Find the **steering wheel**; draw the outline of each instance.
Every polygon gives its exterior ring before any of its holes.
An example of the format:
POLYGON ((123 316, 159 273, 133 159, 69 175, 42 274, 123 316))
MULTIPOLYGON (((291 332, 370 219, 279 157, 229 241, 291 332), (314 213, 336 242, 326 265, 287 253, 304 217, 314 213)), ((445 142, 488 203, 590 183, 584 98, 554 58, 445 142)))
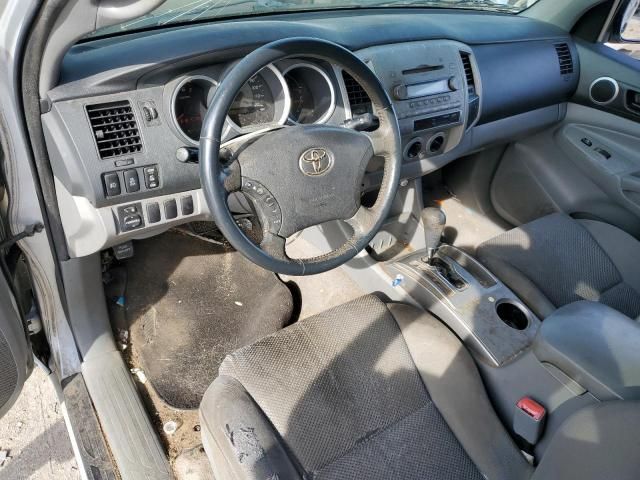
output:
POLYGON ((200 173, 204 195, 217 226, 234 248, 254 263, 273 272, 296 276, 316 274, 338 267, 351 259, 369 243, 387 216, 397 189, 402 158, 400 132, 391 102, 376 75, 350 51, 334 43, 312 38, 289 38, 264 45, 240 60, 224 77, 217 88, 204 120, 200 141, 200 173), (220 160, 221 138, 228 111, 241 87, 258 72, 271 63, 288 58, 301 56, 319 59, 336 65, 348 72, 365 90, 370 98, 380 126, 370 134, 338 126, 318 125, 300 125, 286 127, 266 133, 237 153, 231 163, 225 166, 220 160), (332 220, 344 220, 353 228, 353 235, 341 246, 324 255, 306 259, 290 259, 285 252, 286 238, 299 231, 332 220), (240 191, 251 199, 263 229, 263 239, 259 246, 247 237, 235 221, 227 202, 229 193, 240 191), (378 196, 372 207, 362 206, 360 200, 362 183, 367 165, 374 155, 384 158, 384 173, 378 196))

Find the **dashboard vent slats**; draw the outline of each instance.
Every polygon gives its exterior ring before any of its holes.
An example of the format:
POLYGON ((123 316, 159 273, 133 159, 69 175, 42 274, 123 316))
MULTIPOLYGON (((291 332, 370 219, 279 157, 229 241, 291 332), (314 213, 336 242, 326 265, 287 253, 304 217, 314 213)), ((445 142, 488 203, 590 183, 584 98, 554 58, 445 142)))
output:
POLYGON ((361 115, 367 113, 372 113, 372 108, 371 101, 368 95, 362 87, 350 74, 345 71, 342 71, 342 75, 351 110, 352 116, 361 115))
POLYGON ((555 43, 554 46, 558 57, 561 75, 573 74, 574 69, 573 60, 569 46, 567 43, 555 43))
POLYGON ((100 157, 102 159, 142 152, 142 142, 135 116, 129 101, 120 101, 104 104, 88 105, 86 109, 100 157))
POLYGON ((465 52, 460 52, 461 59, 463 64, 466 79, 468 90, 475 90, 475 81, 469 53, 465 52))
POLYGON ((480 98, 478 94, 471 58, 470 52, 460 51, 460 56, 463 66, 466 81, 468 97, 468 104, 466 124, 467 129, 471 128, 476 120, 478 119, 480 112, 480 98))

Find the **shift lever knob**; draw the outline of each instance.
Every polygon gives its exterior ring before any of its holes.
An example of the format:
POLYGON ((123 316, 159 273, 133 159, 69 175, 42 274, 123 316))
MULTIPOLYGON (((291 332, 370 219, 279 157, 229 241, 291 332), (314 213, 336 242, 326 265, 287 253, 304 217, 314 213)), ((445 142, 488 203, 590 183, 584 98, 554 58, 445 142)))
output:
POLYGON ((427 260, 430 262, 440 245, 443 232, 446 222, 446 215, 442 209, 435 207, 430 207, 422 210, 421 216, 425 232, 425 239, 427 254, 427 260))

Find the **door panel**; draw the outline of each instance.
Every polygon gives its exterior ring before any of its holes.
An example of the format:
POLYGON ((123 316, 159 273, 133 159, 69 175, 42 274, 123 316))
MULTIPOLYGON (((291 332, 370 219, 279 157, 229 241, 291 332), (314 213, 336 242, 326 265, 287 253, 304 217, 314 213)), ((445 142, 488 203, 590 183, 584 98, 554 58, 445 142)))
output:
MULTIPOLYGON (((12 285, 17 285, 22 277, 20 267, 24 263, 20 263, 19 252, 14 245, 13 250, 8 248, 0 250, 0 418, 4 415, 15 402, 22 389, 24 383, 31 371, 33 360, 30 345, 22 319, 21 313, 26 305, 18 306, 12 285)), ((4 241, 10 236, 6 221, 8 202, 5 186, 0 180, 0 242, 4 241)), ((4 161, 4 151, 0 146, 0 167, 4 161)), ((23 284, 20 288, 26 290, 23 284)))
POLYGON ((576 42, 580 63, 580 81, 574 99, 578 103, 636 121, 640 121, 640 110, 636 105, 635 94, 640 92, 640 60, 601 44, 592 44, 582 41, 576 42), (614 79, 619 87, 619 92, 611 102, 601 106, 591 98, 593 93, 592 86, 595 81, 603 77, 614 79))
POLYGON ((602 45, 579 43, 578 48, 580 59, 580 83, 572 102, 568 104, 565 118, 560 124, 531 137, 515 142, 506 150, 492 182, 491 197, 497 211, 507 220, 517 225, 555 211, 560 211, 580 217, 596 218, 616 225, 640 239, 640 107, 640 61, 602 45), (599 94, 591 88, 595 81, 603 77, 610 78, 611 101, 599 102, 592 98, 599 94))
POLYGON ((557 140, 560 147, 573 163, 614 201, 640 217, 640 202, 638 197, 640 190, 640 137, 627 134, 612 128, 615 124, 622 123, 611 117, 607 127, 591 124, 569 123, 559 132, 557 140))
POLYGON ((508 146, 493 179, 491 186, 491 198, 497 212, 512 224, 518 225, 556 211, 560 211, 578 216, 596 218, 618 226, 640 238, 640 202, 632 192, 636 186, 623 179, 633 178, 640 173, 640 123, 607 113, 597 109, 576 104, 568 104, 565 119, 558 125, 508 146), (609 160, 595 149, 602 149, 610 154, 609 160), (582 142, 583 137, 589 139, 591 147, 582 142))
POLYGON ((31 352, 18 308, 15 302, 13 293, 4 275, 0 272, 0 418, 11 408, 17 398, 30 371, 32 365, 31 352))

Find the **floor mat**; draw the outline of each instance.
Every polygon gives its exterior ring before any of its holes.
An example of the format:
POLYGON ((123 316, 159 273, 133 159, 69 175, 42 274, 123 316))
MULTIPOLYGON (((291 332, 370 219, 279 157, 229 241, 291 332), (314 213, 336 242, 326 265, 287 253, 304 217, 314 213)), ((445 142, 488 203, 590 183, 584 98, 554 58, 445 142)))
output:
POLYGON ((272 273, 258 267, 238 253, 223 246, 171 230, 162 235, 135 243, 135 256, 127 262, 126 316, 129 324, 132 353, 159 396, 172 407, 184 409, 197 408, 206 389, 217 375, 219 365, 227 354, 264 336, 283 328, 289 322, 293 307, 292 295, 287 287, 272 273))

